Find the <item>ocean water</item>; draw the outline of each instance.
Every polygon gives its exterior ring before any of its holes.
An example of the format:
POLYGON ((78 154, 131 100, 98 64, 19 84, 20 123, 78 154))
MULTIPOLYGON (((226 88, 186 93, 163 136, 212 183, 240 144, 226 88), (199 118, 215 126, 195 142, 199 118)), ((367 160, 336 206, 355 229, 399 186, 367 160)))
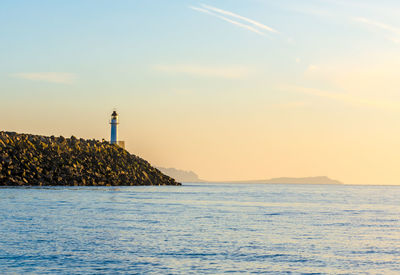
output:
POLYGON ((232 273, 311 274, 400 274, 400 187, 386 186, 358 186, 209 184, 186 184, 181 187, 124 187, 0 188, 0 274, 40 273, 45 274, 210 274, 232 273))

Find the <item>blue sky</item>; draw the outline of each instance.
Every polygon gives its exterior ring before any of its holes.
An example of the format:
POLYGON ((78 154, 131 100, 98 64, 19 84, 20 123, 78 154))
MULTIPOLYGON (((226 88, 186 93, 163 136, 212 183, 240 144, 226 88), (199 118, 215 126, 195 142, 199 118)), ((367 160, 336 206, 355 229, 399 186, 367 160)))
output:
POLYGON ((0 90, 2 98, 0 103, 1 129, 40 134, 108 138, 107 120, 114 107, 121 113, 121 137, 127 141, 128 149, 157 165, 194 170, 207 179, 250 179, 280 176, 301 176, 326 175, 352 183, 374 182, 383 174, 389 175, 384 179, 392 184, 397 174, 395 167, 399 132, 395 126, 400 116, 399 69, 400 61, 400 3, 396 1, 293 0, 271 1, 264 0, 190 1, 114 1, 96 0, 64 1, 3 1, 0 5, 0 90), (363 170, 371 170, 367 176, 358 176, 363 170), (369 152, 370 158, 365 159, 364 152, 369 152), (342 159, 349 159, 349 163, 343 164, 342 159), (325 157, 326 165, 319 164, 325 157))

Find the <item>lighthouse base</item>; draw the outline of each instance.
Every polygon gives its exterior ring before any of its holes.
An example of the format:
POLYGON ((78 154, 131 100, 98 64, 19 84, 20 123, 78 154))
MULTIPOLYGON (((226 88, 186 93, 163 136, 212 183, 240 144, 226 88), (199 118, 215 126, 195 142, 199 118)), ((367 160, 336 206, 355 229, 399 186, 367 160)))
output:
POLYGON ((125 149, 125 141, 118 141, 117 144, 118 146, 124 149, 125 149))
POLYGON ((125 141, 112 141, 114 142, 110 142, 110 144, 118 145, 120 147, 124 149, 125 149, 125 141))

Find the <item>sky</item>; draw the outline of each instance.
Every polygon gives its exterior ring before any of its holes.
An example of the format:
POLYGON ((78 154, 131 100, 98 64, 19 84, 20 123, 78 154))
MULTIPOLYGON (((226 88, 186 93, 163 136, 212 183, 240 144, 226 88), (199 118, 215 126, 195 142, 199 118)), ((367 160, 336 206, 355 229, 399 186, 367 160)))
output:
POLYGON ((46 135, 58 135, 109 140, 109 120, 114 107, 120 115, 120 139, 125 140, 128 151, 145 159, 154 165, 195 171, 201 178, 211 180, 248 180, 284 177, 328 176, 348 184, 400 184, 400 2, 392 0, 221 0, 217 1, 141 0, 92 0, 44 1, 2 0, 0 4, 0 130, 46 135))

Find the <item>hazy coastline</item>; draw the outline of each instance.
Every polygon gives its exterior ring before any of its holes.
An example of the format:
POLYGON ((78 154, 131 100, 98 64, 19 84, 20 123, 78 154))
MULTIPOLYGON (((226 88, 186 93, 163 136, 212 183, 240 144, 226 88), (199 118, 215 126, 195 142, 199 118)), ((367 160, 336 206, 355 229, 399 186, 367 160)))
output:
POLYGON ((283 177, 267 179, 253 180, 227 180, 217 181, 201 179, 197 174, 193 171, 182 170, 174 168, 169 168, 157 167, 160 171, 169 176, 175 179, 180 182, 205 183, 222 183, 255 184, 300 184, 323 185, 340 185, 345 184, 340 181, 335 180, 325 176, 305 177, 283 177))

